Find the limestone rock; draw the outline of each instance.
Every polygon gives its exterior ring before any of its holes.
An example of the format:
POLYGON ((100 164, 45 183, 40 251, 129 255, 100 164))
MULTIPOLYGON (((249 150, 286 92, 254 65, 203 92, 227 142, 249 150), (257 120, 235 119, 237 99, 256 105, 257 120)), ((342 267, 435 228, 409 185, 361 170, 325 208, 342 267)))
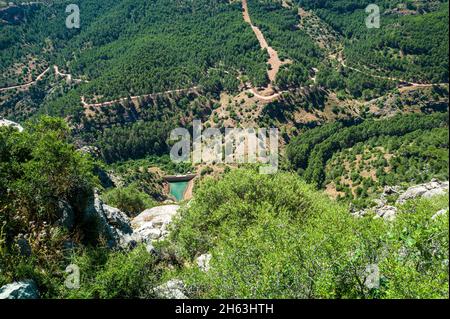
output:
POLYGON ((433 220, 437 219, 439 216, 447 214, 449 212, 449 208, 445 209, 440 210, 434 214, 431 218, 433 220))
POLYGON ((131 235, 133 233, 129 219, 126 214, 117 209, 104 204, 103 203, 96 190, 90 199, 85 209, 83 218, 85 223, 96 223, 98 235, 107 239, 109 247, 114 248, 127 246, 132 239, 131 235))
MULTIPOLYGON (((176 205, 165 205, 151 208, 144 211, 132 220, 132 224, 140 227, 142 223, 152 222, 154 226, 162 228, 166 226, 171 222, 173 217, 177 212, 180 206, 176 205)), ((136 228, 138 227, 133 227, 136 228)))
POLYGON ((380 217, 384 218, 386 220, 394 220, 397 212, 397 208, 393 206, 382 206, 384 207, 377 208, 375 209, 375 213, 380 217))
POLYGON ((22 132, 24 130, 23 127, 19 124, 15 122, 11 121, 8 120, 0 117, 0 127, 5 126, 7 126, 15 128, 20 132, 22 132))
POLYGON ((158 298, 165 299, 188 299, 184 293, 185 287, 183 281, 177 279, 173 279, 155 288, 155 293, 158 298))
POLYGON ((210 267, 210 261, 212 257, 212 255, 208 253, 209 254, 204 254, 200 256, 196 259, 197 264, 200 269, 205 272, 209 271, 210 267))
POLYGON ((441 182, 437 180, 433 179, 431 182, 414 186, 409 188, 403 193, 398 197, 397 203, 402 204, 408 200, 420 197, 426 198, 430 198, 439 195, 443 195, 449 192, 449 181, 441 182))
POLYGON ((149 243, 153 240, 160 240, 165 238, 168 234, 167 227, 171 222, 173 217, 177 212, 180 206, 176 205, 165 205, 151 208, 144 211, 133 219, 131 223, 134 229, 134 232, 138 241, 149 243))

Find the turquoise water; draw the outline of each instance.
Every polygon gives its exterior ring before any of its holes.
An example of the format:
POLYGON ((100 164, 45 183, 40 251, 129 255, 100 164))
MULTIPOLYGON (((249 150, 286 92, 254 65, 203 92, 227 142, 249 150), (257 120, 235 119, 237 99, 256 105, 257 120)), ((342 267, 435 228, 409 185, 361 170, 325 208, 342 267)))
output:
POLYGON ((169 183, 170 187, 170 194, 174 196, 175 197, 177 201, 179 201, 183 200, 184 196, 184 193, 188 185, 188 181, 185 181, 181 182, 171 182, 169 183))

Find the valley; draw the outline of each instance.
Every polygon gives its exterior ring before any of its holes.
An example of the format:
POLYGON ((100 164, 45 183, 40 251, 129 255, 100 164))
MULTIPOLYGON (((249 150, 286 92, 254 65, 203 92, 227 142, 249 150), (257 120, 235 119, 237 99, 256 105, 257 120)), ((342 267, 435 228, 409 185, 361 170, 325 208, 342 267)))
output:
MULTIPOLYGON (((0 299, 15 296, 56 299, 210 299, 433 299, 448 298, 448 206, 449 154, 448 0, 378 0, 381 28, 367 29, 365 21, 370 0, 80 0, 81 28, 66 28, 67 0, 50 0, 42 2, 0 2, 0 251, 0 299), (227 129, 277 128, 276 155, 276 173, 262 175, 260 169, 269 162, 250 162, 250 140, 222 143, 227 129), (243 160, 195 162, 191 137, 197 119, 202 132, 216 132, 221 138, 216 151, 244 146, 243 160), (67 265, 78 265, 82 274, 80 286, 74 290, 65 284, 67 265), (189 134, 188 161, 174 161, 170 152, 189 134), (367 284, 367 268, 379 269, 378 285, 367 284), (171 137, 174 128, 183 129, 177 140, 171 137)), ((201 147, 212 142, 203 136, 201 147)))

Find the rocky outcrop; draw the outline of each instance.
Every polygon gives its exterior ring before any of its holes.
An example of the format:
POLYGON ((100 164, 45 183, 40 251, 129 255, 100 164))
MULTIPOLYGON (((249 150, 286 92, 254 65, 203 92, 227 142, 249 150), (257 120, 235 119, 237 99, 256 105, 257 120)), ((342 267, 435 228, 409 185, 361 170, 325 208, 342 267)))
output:
POLYGON ((117 209, 104 204, 100 198, 98 193, 96 190, 93 195, 89 200, 83 214, 83 223, 88 224, 93 223, 96 227, 97 232, 99 236, 105 238, 109 247, 113 248, 118 247, 124 247, 129 245, 132 240, 132 235, 133 231, 131 227, 130 221, 126 214, 117 209))
POLYGON ((34 281, 30 280, 23 280, 25 281, 16 282, 6 285, 0 288, 0 299, 39 299, 39 293, 36 285, 34 281))
POLYGON ((83 146, 78 149, 78 151, 84 154, 87 154, 93 157, 94 158, 99 158, 101 157, 101 153, 99 149, 97 147, 88 145, 87 146, 83 146))
POLYGON ((432 220, 436 220, 440 216, 447 214, 448 214, 449 210, 449 208, 445 209, 440 210, 434 214, 431 218, 432 220))
POLYGON ((397 213, 397 208, 387 204, 388 202, 387 197, 393 195, 399 195, 396 204, 403 205, 406 201, 417 198, 431 198, 440 195, 448 194, 449 190, 449 181, 443 182, 433 179, 431 182, 410 187, 403 192, 399 186, 386 186, 380 198, 374 200, 376 205, 374 207, 354 212, 351 214, 357 217, 361 217, 369 213, 375 213, 375 217, 380 217, 386 220, 394 220, 397 213))
POLYGON ((180 206, 176 205, 164 205, 145 210, 140 214, 133 219, 131 223, 134 230, 134 237, 140 241, 145 242, 150 242, 154 240, 161 240, 165 238, 168 234, 168 226, 171 222, 173 218, 177 213, 180 206))
POLYGON ((5 126, 7 126, 15 128, 20 132, 24 131, 23 130, 23 127, 19 124, 0 117, 0 127, 5 126))
POLYGON ((212 255, 208 253, 209 254, 204 254, 199 256, 196 260, 197 265, 200 269, 201 270, 205 272, 208 272, 210 268, 210 261, 212 257, 212 255))
POLYGON ((188 299, 184 292, 185 290, 185 286, 183 282, 183 281, 177 279, 173 279, 155 288, 154 291, 157 297, 157 298, 166 299, 188 299))
POLYGON ((439 181, 435 179, 428 183, 422 184, 408 188, 405 192, 400 195, 396 203, 402 204, 408 200, 420 197, 426 198, 430 198, 439 195, 443 195, 449 192, 449 181, 443 182, 439 181))

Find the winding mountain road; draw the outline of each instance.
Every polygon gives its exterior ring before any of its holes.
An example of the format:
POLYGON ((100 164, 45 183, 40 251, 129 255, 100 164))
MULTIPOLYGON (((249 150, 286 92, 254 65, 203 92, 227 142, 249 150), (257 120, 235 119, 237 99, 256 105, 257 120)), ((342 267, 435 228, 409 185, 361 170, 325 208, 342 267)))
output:
POLYGON ((50 70, 50 67, 47 67, 42 73, 37 76, 35 80, 32 81, 24 84, 11 86, 2 88, 0 88, 0 92, 17 89, 25 89, 31 86, 32 85, 34 85, 43 78, 46 73, 50 70))

